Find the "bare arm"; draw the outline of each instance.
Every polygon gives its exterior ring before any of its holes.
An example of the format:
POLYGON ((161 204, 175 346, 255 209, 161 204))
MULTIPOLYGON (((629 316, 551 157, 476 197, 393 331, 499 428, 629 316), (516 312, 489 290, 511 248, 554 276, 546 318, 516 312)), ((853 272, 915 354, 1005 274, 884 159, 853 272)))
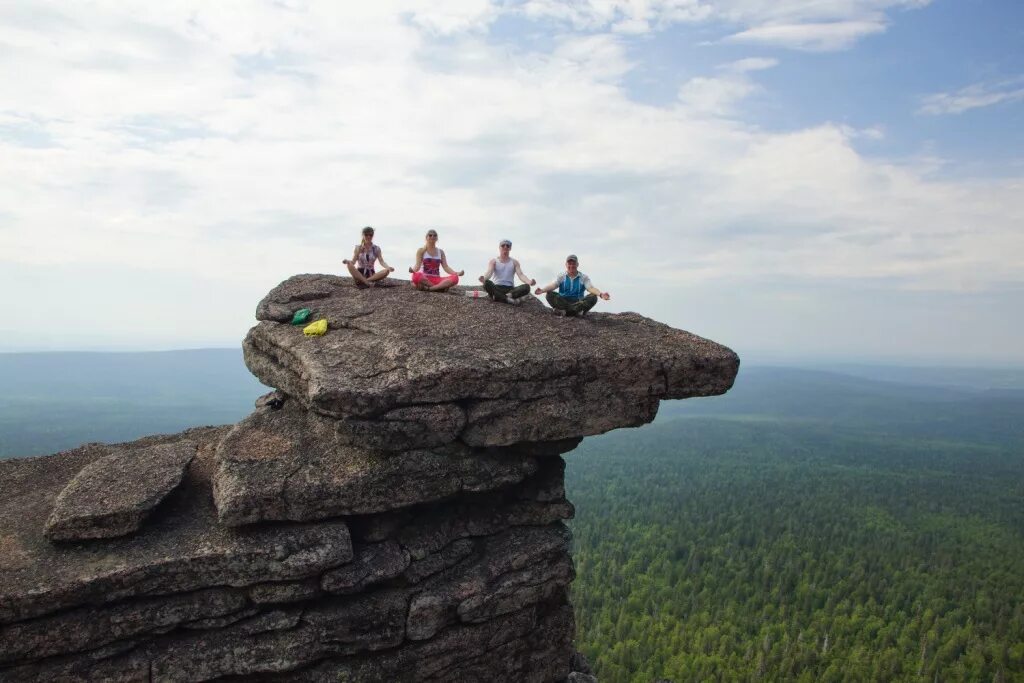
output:
POLYGON ((535 290, 535 294, 540 295, 554 290, 559 287, 557 279, 547 285, 543 287, 539 287, 535 290))
POLYGON ((592 294, 596 295, 600 298, 604 300, 609 300, 611 295, 607 292, 603 292, 595 286, 591 285, 587 287, 587 291, 592 294))
MULTIPOLYGON (((515 272, 522 282, 531 285, 531 286, 536 284, 536 280, 528 278, 523 272, 519 260, 513 259, 514 264, 515 268, 515 272)), ((493 269, 493 259, 491 263, 493 269)))
POLYGON ((394 272, 394 268, 390 267, 385 261, 384 259, 382 250, 378 250, 378 260, 382 266, 390 272, 394 272))
POLYGON ((441 251, 441 265, 444 270, 448 273, 453 275, 464 276, 464 270, 456 272, 449 266, 447 262, 445 253, 443 249, 439 251, 441 251))
POLYGON ((412 273, 419 271, 422 265, 422 256, 426 248, 422 247, 417 250, 415 260, 414 266, 409 268, 409 272, 412 273))
POLYGON ((493 275, 495 267, 495 259, 491 259, 488 264, 488 268, 485 274, 478 278, 481 283, 485 282, 488 279, 493 275))

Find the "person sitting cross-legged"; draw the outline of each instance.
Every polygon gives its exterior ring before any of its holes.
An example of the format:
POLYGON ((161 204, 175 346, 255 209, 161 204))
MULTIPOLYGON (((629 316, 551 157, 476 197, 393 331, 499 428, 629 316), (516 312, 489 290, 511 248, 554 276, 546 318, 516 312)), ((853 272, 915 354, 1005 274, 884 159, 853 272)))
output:
POLYGON ((578 271, 578 257, 571 253, 566 259, 566 271, 557 276, 554 281, 542 288, 538 287, 534 293, 538 295, 546 293, 546 299, 553 309, 563 311, 566 316, 584 315, 595 305, 598 299, 609 300, 611 295, 607 292, 603 292, 594 286, 587 275, 578 271))
POLYGON ((509 256, 512 244, 510 240, 504 239, 499 242, 499 256, 489 261, 487 272, 479 278, 490 298, 500 302, 506 302, 510 299, 517 299, 528 294, 531 286, 536 284, 536 280, 528 278, 523 272, 519 261, 509 256), (524 284, 514 286, 514 279, 517 275, 524 284))
POLYGON ((436 230, 430 229, 426 234, 425 245, 417 250, 414 264, 408 271, 413 274, 411 279, 413 286, 422 291, 442 292, 457 284, 464 271, 457 272, 448 265, 444 250, 437 247, 438 234, 436 230), (448 274, 444 277, 440 276, 442 269, 448 274))
POLYGON ((355 247, 352 259, 346 259, 342 261, 358 288, 366 288, 370 283, 379 284, 378 282, 395 270, 385 262, 380 247, 373 243, 374 231, 373 227, 368 226, 362 229, 362 241, 355 247), (378 260, 383 268, 380 272, 375 271, 375 264, 378 260))

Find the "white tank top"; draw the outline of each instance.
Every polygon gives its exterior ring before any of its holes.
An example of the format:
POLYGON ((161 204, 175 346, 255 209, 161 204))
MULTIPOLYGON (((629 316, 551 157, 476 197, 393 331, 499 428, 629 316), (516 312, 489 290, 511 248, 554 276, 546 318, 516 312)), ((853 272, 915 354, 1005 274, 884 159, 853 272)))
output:
POLYGON ((495 283, 501 285, 510 286, 514 285, 515 267, 514 261, 510 258, 507 263, 502 263, 500 259, 495 259, 494 274, 492 278, 495 283))

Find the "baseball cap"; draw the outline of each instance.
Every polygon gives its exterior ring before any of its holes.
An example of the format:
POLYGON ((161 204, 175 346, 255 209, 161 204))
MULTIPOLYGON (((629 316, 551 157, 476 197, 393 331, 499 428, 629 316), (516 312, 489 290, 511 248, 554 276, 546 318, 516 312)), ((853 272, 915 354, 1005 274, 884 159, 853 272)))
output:
POLYGON ((511 247, 513 243, 509 240, 507 239, 503 239, 499 242, 499 246, 507 246, 511 247))
POLYGON ((571 261, 577 262, 577 264, 579 260, 575 254, 570 254, 565 258, 566 262, 571 261))

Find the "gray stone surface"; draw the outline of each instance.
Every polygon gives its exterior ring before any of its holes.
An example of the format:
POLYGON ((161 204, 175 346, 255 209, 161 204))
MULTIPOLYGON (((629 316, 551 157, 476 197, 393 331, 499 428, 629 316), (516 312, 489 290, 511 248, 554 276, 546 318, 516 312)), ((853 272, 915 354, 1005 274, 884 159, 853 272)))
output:
POLYGON ((51 540, 64 541, 114 537, 135 532, 150 514, 183 479, 186 469, 195 455, 197 445, 187 439, 173 444, 157 444, 144 448, 121 448, 85 466, 57 497, 53 511, 46 524, 45 533, 51 540))
POLYGON ((270 582, 258 584, 248 589, 249 600, 258 605, 283 603, 300 601, 313 599, 322 595, 319 579, 313 578, 302 581, 284 582, 270 582))
POLYGON ((416 405, 396 408, 371 419, 349 418, 338 420, 337 427, 339 441, 353 445, 376 449, 396 451, 439 446, 453 442, 465 427, 466 417, 462 408, 454 403, 429 406, 416 405))
POLYGON ((397 650, 374 656, 331 658, 304 669, 267 678, 276 681, 302 681, 310 683, 336 683, 340 681, 364 683, 426 682, 461 683, 505 682, 552 683, 564 680, 568 674, 572 635, 575 629, 571 608, 565 605, 534 606, 481 624, 451 626, 429 640, 406 645, 397 650))
POLYGON ((326 591, 333 594, 347 594, 360 592, 373 585, 396 577, 403 573, 410 564, 410 554, 392 539, 384 542, 354 547, 355 557, 352 562, 325 573, 321 581, 321 587, 326 591))
POLYGON ((734 352, 714 342, 631 313, 617 314, 592 313, 584 318, 563 318, 537 306, 506 307, 453 294, 422 293, 405 286, 356 290, 347 278, 325 275, 301 275, 290 278, 272 290, 257 308, 258 325, 251 329, 243 344, 247 366, 261 381, 282 390, 317 412, 340 419, 377 420, 397 409, 425 405, 448 405, 463 411, 466 423, 458 437, 469 445, 498 445, 586 436, 625 426, 637 426, 653 419, 660 399, 722 394, 731 387, 740 363, 734 352), (312 339, 285 322, 294 308, 311 301, 316 314, 330 320, 331 332, 312 339))
POLYGON ((572 656, 570 663, 570 669, 575 672, 587 675, 592 675, 593 671, 591 666, 585 655, 579 651, 575 651, 572 656))
POLYGON ((546 527, 526 527, 514 528, 484 540, 480 558, 474 562, 460 564, 424 582, 421 591, 413 597, 409 607, 407 634, 411 640, 422 640, 430 638, 447 625, 457 621, 470 622, 485 621, 499 615, 515 612, 531 604, 550 601, 561 593, 574 577, 571 561, 568 554, 570 535, 566 527, 559 523, 546 527))
POLYGON ((192 591, 215 586, 241 587, 268 581, 294 580, 317 576, 352 559, 352 547, 346 524, 339 520, 313 525, 279 524, 239 530, 218 525, 209 482, 213 447, 227 431, 222 428, 206 428, 166 437, 149 437, 133 444, 138 447, 192 440, 198 444, 198 452, 182 484, 141 531, 132 536, 84 543, 54 545, 42 535, 42 526, 58 494, 83 467, 111 453, 110 446, 90 445, 52 456, 0 461, 0 625, 74 607, 112 603, 132 598, 192 591))
POLYGON ((371 594, 323 600, 311 607, 296 607, 276 609, 224 628, 206 631, 179 631, 142 644, 127 653, 115 654, 98 663, 93 652, 0 670, 0 681, 56 680, 203 681, 232 676, 251 678, 256 676, 291 671, 329 657, 346 656, 396 648, 403 640, 407 597, 402 591, 380 591, 371 594), (140 671, 145 673, 138 678, 131 675, 140 671))
POLYGON ((404 638, 404 616, 408 600, 401 591, 385 591, 366 595, 327 600, 307 609, 279 610, 277 621, 264 624, 278 626, 255 632, 240 625, 219 631, 189 635, 150 646, 153 680, 180 681, 201 681, 230 676, 248 677, 290 671, 330 656, 341 656, 396 647, 404 638))
POLYGON ((565 500, 562 479, 565 465, 561 457, 541 458, 537 473, 516 484, 494 492, 464 493, 453 499, 377 514, 346 518, 354 539, 363 543, 373 543, 394 538, 410 551, 413 560, 418 560, 460 538, 490 535, 514 526, 545 526, 554 522, 571 519, 574 514, 574 506, 565 500))
POLYGON ((0 663, 64 654, 98 647, 144 634, 159 633, 188 622, 223 616, 240 610, 246 606, 245 596, 236 590, 212 588, 191 593, 139 600, 100 607, 87 607, 63 611, 53 615, 0 627, 0 663))
POLYGON ((63 683, 92 683, 99 681, 106 683, 138 683, 150 681, 150 662, 143 652, 130 652, 126 654, 111 654, 100 651, 74 656, 33 662, 0 670, 0 683, 52 683, 56 681, 63 683))
POLYGON ((586 435, 651 421, 661 399, 722 393, 732 384, 739 361, 727 348, 632 314, 557 318, 535 300, 514 308, 451 294, 424 294, 390 280, 385 287, 356 290, 347 278, 300 275, 281 284, 261 304, 245 345, 246 361, 259 378, 278 389, 256 401, 256 412, 234 427, 199 429, 112 446, 92 444, 46 458, 0 461, 0 681, 192 681, 211 680, 406 681, 588 681, 591 672, 573 664, 573 622, 567 589, 574 577, 567 526, 574 507, 565 499, 563 455, 586 435), (326 337, 307 338, 286 322, 299 306, 331 321, 326 337))
POLYGON ((476 547, 473 541, 467 538, 461 538, 453 542, 437 551, 411 563, 403 575, 410 584, 418 583, 428 577, 457 564, 475 552, 476 547))
POLYGON ((221 523, 233 526, 269 520, 307 521, 337 516, 375 513, 445 498, 464 491, 486 491, 517 483, 537 470, 536 459, 528 456, 500 455, 475 451, 461 444, 392 453, 349 446, 340 441, 333 420, 303 409, 291 400, 280 410, 258 410, 234 427, 217 449, 217 470, 214 483, 214 495, 221 523))
POLYGON ((196 630, 219 629, 245 620, 260 614, 260 607, 255 605, 249 605, 249 606, 221 617, 209 617, 188 622, 182 625, 183 629, 196 630))
POLYGON ((574 511, 572 504, 564 500, 554 502, 512 501, 499 506, 486 505, 478 502, 457 503, 438 511, 435 515, 417 519, 398 530, 396 538, 409 553, 412 560, 419 560, 437 552, 457 539, 489 536, 513 527, 543 526, 556 522, 572 518, 574 511))

